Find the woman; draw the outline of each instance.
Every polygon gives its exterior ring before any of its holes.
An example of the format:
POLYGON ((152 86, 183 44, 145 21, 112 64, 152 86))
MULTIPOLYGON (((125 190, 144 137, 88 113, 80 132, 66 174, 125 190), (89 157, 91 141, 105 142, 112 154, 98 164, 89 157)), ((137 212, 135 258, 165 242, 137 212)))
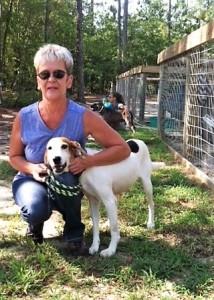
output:
POLYGON ((129 128, 135 133, 135 127, 133 123, 133 116, 130 111, 129 113, 128 107, 125 104, 124 100, 121 94, 117 92, 114 92, 109 95, 108 100, 103 100, 103 106, 109 110, 113 110, 121 114, 122 118, 125 122, 126 123, 126 127, 129 128))
POLYGON ((27 236, 32 238, 36 244, 43 242, 43 224, 51 215, 53 209, 57 209, 62 215, 65 222, 63 234, 66 241, 70 243, 73 254, 81 254, 83 250, 83 243, 84 225, 81 221, 81 203, 82 193, 70 200, 70 197, 60 196, 53 193, 49 194, 43 177, 46 173, 46 167, 43 162, 43 157, 48 140, 53 137, 64 136, 71 140, 77 141, 85 148, 86 139, 89 134, 99 143, 104 147, 104 150, 93 156, 88 155, 86 159, 77 158, 71 163, 69 173, 62 174, 58 179, 65 184, 77 183, 78 179, 77 175, 89 167, 110 164, 118 162, 126 158, 130 153, 129 147, 123 139, 103 121, 101 117, 66 98, 66 90, 72 86, 73 79, 72 75, 73 61, 71 53, 65 48, 61 46, 53 44, 47 44, 40 48, 37 52, 34 58, 34 64, 37 76, 37 84, 42 96, 40 101, 21 109, 14 121, 11 135, 10 146, 10 163, 18 172, 13 181, 12 186, 13 193, 16 204, 20 206, 21 216, 28 224, 27 236))

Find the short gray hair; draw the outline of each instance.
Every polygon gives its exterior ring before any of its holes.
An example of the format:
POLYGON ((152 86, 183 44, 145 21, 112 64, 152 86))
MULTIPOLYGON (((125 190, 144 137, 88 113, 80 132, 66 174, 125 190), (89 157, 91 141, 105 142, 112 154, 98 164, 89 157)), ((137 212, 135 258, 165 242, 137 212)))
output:
POLYGON ((46 62, 51 61, 64 61, 67 71, 69 75, 72 73, 73 67, 73 59, 72 55, 68 49, 62 46, 55 44, 45 44, 44 46, 40 47, 36 54, 35 53, 34 61, 34 65, 37 70, 39 66, 39 65, 46 62))

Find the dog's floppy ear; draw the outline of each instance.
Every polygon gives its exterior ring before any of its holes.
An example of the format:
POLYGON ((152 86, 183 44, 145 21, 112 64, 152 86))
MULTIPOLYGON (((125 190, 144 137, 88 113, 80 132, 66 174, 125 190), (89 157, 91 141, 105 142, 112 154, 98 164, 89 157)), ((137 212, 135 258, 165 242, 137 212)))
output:
POLYGON ((86 152, 81 146, 78 142, 74 141, 70 141, 70 146, 71 150, 74 154, 75 156, 83 158, 86 158, 87 154, 86 152))

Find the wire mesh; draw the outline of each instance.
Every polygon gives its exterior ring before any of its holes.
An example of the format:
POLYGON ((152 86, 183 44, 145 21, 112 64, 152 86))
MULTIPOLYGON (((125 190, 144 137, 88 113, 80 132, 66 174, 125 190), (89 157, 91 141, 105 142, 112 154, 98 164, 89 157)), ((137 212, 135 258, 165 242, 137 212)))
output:
POLYGON ((160 119, 160 129, 163 137, 170 146, 211 177, 214 175, 214 109, 214 52, 212 48, 205 46, 195 49, 190 52, 183 57, 177 58, 164 63, 161 68, 160 99, 159 113, 160 119))
POLYGON ((167 143, 171 146, 177 151, 182 150, 183 138, 184 117, 185 97, 186 75, 186 58, 181 57, 170 61, 162 65, 161 70, 161 85, 159 97, 160 126, 162 134, 167 143))
POLYGON ((137 74, 118 79, 117 82, 116 90, 123 95, 124 98, 128 107, 132 111, 134 118, 135 122, 143 123, 148 117, 152 115, 157 117, 157 102, 159 83, 159 74, 150 74, 140 73, 142 74, 137 74))

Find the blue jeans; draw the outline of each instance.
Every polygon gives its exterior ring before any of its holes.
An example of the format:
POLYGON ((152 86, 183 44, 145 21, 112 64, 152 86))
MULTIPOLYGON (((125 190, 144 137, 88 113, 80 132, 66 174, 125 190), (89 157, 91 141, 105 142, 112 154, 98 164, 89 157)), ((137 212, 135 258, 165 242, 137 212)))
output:
MULTIPOLYGON (((65 222, 64 226, 63 235, 64 239, 68 242, 76 242, 82 240, 83 238, 85 226, 81 221, 81 202, 83 195, 81 191, 77 196, 66 196, 60 195, 52 191, 48 191, 46 184, 36 181, 31 177, 26 177, 15 180, 12 185, 13 195, 16 203, 20 208, 20 213, 24 221, 26 221, 29 225, 31 232, 35 234, 42 231, 44 221, 48 220, 52 214, 52 210, 56 210, 61 213, 65 222)), ((66 185, 77 184, 79 179, 68 172, 57 176, 57 180, 66 185)))

